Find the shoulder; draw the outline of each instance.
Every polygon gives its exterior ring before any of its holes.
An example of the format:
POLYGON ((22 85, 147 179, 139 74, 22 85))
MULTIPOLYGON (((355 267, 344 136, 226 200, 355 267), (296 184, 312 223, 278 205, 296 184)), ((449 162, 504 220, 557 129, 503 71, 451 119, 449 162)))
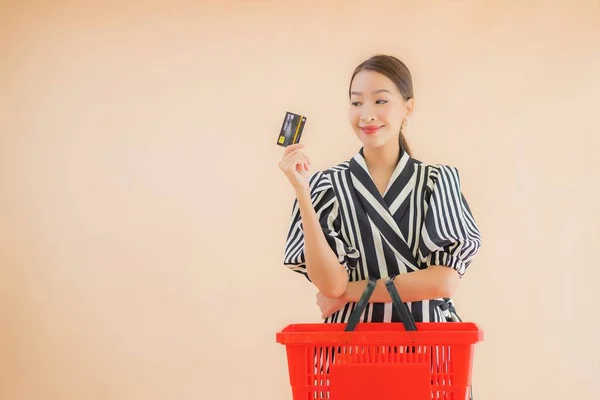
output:
POLYGON ((348 160, 343 162, 342 162, 332 166, 322 171, 323 174, 329 179, 338 176, 343 173, 349 169, 350 161, 348 160))
POLYGON ((333 189, 333 181, 341 174, 348 170, 350 162, 349 161, 345 161, 325 169, 314 172, 309 178, 309 183, 312 193, 323 191, 329 189, 333 189))
POLYGON ((431 166, 431 176, 438 181, 442 181, 450 183, 450 182, 458 184, 460 183, 460 176, 458 168, 454 166, 445 164, 437 164, 431 166))
POLYGON ((427 186, 432 189, 440 185, 444 186, 449 185, 458 188, 460 187, 460 176, 459 169, 455 166, 441 163, 437 164, 429 164, 418 160, 412 159, 418 169, 420 169, 427 178, 427 186))

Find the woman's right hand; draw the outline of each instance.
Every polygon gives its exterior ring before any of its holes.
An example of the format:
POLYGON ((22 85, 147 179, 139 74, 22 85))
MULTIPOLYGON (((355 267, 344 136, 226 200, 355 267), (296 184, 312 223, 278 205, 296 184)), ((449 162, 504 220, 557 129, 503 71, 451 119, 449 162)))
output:
POLYGON ((309 189, 309 184, 308 180, 309 176, 309 167, 311 164, 310 160, 304 151, 305 146, 302 144, 296 144, 286 147, 279 165, 280 168, 285 174, 297 193, 305 191, 309 189))

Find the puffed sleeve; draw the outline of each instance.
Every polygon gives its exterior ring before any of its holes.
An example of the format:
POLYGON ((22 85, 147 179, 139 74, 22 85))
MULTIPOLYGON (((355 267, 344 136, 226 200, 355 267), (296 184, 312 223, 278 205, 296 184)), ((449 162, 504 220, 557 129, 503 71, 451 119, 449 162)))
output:
MULTIPOLYGON (((355 268, 359 255, 358 249, 353 248, 341 235, 341 218, 338 201, 329 176, 322 172, 317 172, 309 178, 309 183, 312 203, 317 215, 327 242, 337 256, 339 262, 349 271, 355 268)), ((285 244, 284 257, 284 265, 290 269, 303 275, 310 280, 306 270, 304 248, 304 233, 297 198, 293 204, 290 223, 285 244)))
POLYGON ((480 232, 466 200, 462 192, 458 170, 454 167, 441 165, 434 169, 431 178, 433 182, 429 206, 426 212, 422 228, 419 249, 421 259, 427 266, 436 265, 447 266, 456 270, 462 278, 473 258, 481 246, 481 237, 480 232))

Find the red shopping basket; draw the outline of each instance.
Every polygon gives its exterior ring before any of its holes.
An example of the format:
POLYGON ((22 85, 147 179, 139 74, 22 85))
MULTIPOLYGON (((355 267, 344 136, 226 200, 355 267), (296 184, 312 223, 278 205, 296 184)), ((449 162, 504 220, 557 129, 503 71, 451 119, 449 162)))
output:
POLYGON ((351 316, 348 324, 292 324, 276 334, 277 342, 286 345, 290 381, 294 400, 328 399, 333 400, 361 400, 365 399, 384 400, 469 400, 474 345, 483 339, 483 333, 476 324, 463 322, 443 323, 416 323, 395 289, 392 278, 387 281, 386 285, 403 323, 358 323, 375 286, 375 280, 371 280, 351 316))

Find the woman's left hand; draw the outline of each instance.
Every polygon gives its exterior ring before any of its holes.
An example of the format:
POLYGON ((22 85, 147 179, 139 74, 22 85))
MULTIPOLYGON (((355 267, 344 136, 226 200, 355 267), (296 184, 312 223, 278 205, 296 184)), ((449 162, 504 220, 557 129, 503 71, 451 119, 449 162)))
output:
POLYGON ((330 316, 341 309, 347 302, 342 298, 331 298, 327 297, 320 292, 318 292, 316 296, 316 303, 319 307, 321 311, 321 317, 324 319, 330 316))

